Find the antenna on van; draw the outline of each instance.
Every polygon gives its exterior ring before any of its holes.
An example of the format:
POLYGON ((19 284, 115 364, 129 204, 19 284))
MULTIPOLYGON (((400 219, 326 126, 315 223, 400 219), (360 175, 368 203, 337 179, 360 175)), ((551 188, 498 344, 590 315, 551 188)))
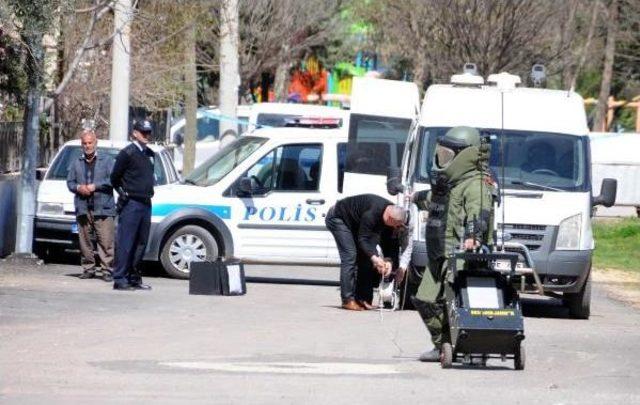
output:
POLYGON ((505 169, 504 158, 505 154, 504 149, 504 89, 501 89, 500 93, 501 95, 501 132, 500 136, 501 176, 500 187, 501 212, 502 216, 501 225, 501 245, 500 250, 504 252, 505 232, 505 190, 505 169))

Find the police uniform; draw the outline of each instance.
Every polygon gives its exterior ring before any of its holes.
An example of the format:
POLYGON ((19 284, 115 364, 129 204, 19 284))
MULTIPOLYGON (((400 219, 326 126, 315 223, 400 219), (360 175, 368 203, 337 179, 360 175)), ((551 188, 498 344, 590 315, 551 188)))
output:
MULTIPOLYGON (((115 260, 113 273, 114 289, 123 290, 150 289, 150 286, 143 284, 138 267, 144 254, 149 234, 151 215, 151 199, 154 192, 153 188, 155 183, 154 170, 155 154, 144 144, 134 141, 120 152, 116 158, 111 177, 112 186, 119 192, 118 209, 119 213, 116 244, 115 260)), ((146 120, 134 123, 134 130, 145 133, 150 133, 152 129, 151 123, 146 120)))
POLYGON ((428 265, 415 296, 412 300, 431 336, 434 349, 422 354, 420 359, 424 361, 438 361, 442 343, 448 340, 448 325, 445 310, 444 288, 443 284, 447 278, 447 261, 462 240, 473 237, 482 244, 492 244, 493 210, 493 197, 494 185, 488 170, 488 162, 489 150, 487 145, 481 143, 479 133, 476 129, 467 127, 451 128, 437 143, 431 177, 431 191, 417 193, 413 198, 421 208, 428 210, 428 218, 426 226, 426 237, 428 265))

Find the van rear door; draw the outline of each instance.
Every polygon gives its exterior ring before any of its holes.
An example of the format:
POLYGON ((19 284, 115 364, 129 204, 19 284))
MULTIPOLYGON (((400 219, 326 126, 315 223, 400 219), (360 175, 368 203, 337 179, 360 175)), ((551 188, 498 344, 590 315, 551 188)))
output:
POLYGON ((386 175, 389 167, 397 167, 401 166, 404 147, 409 133, 416 126, 419 110, 419 91, 415 83, 371 78, 354 78, 351 100, 351 112, 344 178, 342 191, 344 195, 371 193, 385 197, 393 201, 393 197, 386 192, 386 175))

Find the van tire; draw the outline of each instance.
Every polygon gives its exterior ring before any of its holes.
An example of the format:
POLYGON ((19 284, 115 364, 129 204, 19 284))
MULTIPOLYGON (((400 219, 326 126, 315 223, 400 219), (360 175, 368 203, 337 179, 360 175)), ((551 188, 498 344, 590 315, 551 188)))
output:
POLYGON ((564 300, 569 310, 571 317, 577 319, 589 319, 590 315, 591 293, 591 275, 590 272, 580 292, 571 294, 566 294, 567 296, 564 300))
POLYGON ((189 269, 188 264, 192 261, 188 258, 198 257, 196 258, 201 261, 213 261, 218 257, 219 247, 217 241, 211 233, 202 227, 195 225, 187 225, 179 228, 173 232, 165 242, 161 250, 160 260, 165 271, 172 277, 182 279, 189 279, 189 269))

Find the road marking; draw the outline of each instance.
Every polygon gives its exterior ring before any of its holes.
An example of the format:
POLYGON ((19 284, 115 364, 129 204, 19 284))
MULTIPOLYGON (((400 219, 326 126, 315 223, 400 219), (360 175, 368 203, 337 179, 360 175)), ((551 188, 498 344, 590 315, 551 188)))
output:
POLYGON ((354 363, 338 363, 332 362, 322 363, 274 362, 161 362, 160 365, 175 368, 199 370, 229 372, 246 373, 268 373, 291 374, 306 374, 339 375, 349 374, 356 375, 379 375, 400 374, 392 365, 380 364, 354 363))

